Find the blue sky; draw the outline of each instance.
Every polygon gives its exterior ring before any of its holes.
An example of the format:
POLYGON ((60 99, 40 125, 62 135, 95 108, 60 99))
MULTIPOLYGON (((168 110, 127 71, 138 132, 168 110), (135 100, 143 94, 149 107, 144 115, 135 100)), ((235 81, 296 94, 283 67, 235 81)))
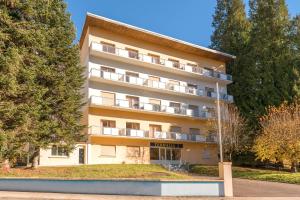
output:
MULTIPOLYGON (((213 12, 216 4, 216 0, 66 0, 68 5, 68 9, 77 28, 77 40, 80 36, 86 13, 89 12, 136 26, 156 32, 193 43, 204 46, 208 46, 210 43, 210 37, 213 30, 211 26, 213 12)), ((297 14, 300 14, 300 0, 286 0, 291 17, 297 14)))

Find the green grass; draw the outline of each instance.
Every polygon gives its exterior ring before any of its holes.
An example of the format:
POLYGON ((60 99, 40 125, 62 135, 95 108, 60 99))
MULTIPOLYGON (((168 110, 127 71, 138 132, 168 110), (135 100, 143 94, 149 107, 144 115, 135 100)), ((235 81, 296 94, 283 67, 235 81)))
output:
POLYGON ((192 177, 182 173, 171 172, 162 167, 158 165, 134 165, 125 164, 123 165, 85 165, 81 166, 59 167, 41 167, 35 170, 27 168, 11 168, 10 172, 6 172, 0 171, 0 177, 19 177, 42 178, 52 178, 75 179, 98 179, 121 178, 126 178, 149 179, 187 179, 192 177))
MULTIPOLYGON (((233 167, 233 177, 238 178, 267 181, 286 183, 296 184, 300 184, 300 173, 291 173, 282 171, 268 170, 257 169, 238 167, 233 167)), ((192 173, 203 176, 218 176, 218 167, 216 166, 207 166, 195 165, 191 167, 191 173, 192 173)))

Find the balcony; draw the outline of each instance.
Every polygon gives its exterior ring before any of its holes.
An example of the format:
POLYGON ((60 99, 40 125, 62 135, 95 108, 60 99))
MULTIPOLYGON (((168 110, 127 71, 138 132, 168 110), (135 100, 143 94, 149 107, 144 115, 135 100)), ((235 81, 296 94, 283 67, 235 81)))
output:
MULTIPOLYGON (((208 99, 216 99, 217 97, 216 93, 208 92, 204 93, 206 92, 204 90, 186 86, 179 85, 157 81, 152 80, 145 78, 138 77, 122 74, 111 72, 109 72, 94 68, 91 68, 89 75, 90 78, 94 78, 98 79, 100 78, 105 80, 114 81, 119 83, 135 85, 135 86, 144 87, 158 91, 162 90, 174 94, 180 95, 185 94, 208 99)), ((223 100, 230 102, 233 102, 233 97, 230 95, 224 94, 220 94, 220 99, 223 100)))
POLYGON ((91 96, 90 99, 90 105, 98 107, 99 106, 108 107, 118 109, 124 109, 134 111, 139 111, 151 113, 154 113, 162 115, 173 115, 183 117, 189 117, 203 119, 211 119, 214 117, 213 116, 210 112, 204 111, 195 110, 181 107, 174 107, 156 104, 146 103, 138 101, 133 102, 133 101, 126 100, 122 99, 115 99, 98 96, 91 96))
POLYGON ((181 141, 194 142, 215 143, 217 143, 217 137, 213 135, 199 135, 182 133, 170 132, 160 132, 156 131, 151 133, 150 131, 132 129, 120 128, 115 128, 96 126, 90 126, 89 129, 88 134, 98 136, 107 136, 116 137, 137 138, 142 139, 163 140, 181 141))
POLYGON ((194 66, 190 65, 163 59, 157 57, 153 57, 149 55, 139 53, 130 51, 123 49, 107 45, 95 42, 92 42, 91 45, 91 51, 90 51, 92 55, 98 55, 110 58, 110 56, 114 56, 114 58, 122 61, 125 58, 128 62, 132 62, 134 64, 139 64, 144 63, 146 67, 151 63, 150 67, 154 66, 158 67, 157 69, 166 71, 174 73, 182 73, 186 75, 193 75, 197 77, 201 77, 204 79, 211 81, 217 81, 228 83, 232 83, 232 76, 230 75, 215 71, 206 69, 198 66, 194 66))

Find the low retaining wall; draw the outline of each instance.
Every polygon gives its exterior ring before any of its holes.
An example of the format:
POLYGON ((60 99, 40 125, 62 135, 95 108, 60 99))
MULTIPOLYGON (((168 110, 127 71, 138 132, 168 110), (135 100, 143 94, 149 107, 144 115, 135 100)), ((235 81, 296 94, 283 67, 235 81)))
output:
POLYGON ((16 179, 2 178, 0 181, 0 190, 5 191, 15 191, 38 192, 46 192, 69 193, 94 194, 103 194, 126 195, 171 196, 224 196, 224 185, 223 181, 186 181, 182 181, 138 180, 60 180, 38 179, 16 179))

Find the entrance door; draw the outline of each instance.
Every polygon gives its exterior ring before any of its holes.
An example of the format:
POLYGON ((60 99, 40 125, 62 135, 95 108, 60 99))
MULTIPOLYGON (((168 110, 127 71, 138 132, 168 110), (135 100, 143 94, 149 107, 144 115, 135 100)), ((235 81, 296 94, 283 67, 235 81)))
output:
POLYGON ((84 156, 85 152, 84 154, 84 148, 79 148, 79 164, 84 164, 84 158, 85 154, 84 156))

